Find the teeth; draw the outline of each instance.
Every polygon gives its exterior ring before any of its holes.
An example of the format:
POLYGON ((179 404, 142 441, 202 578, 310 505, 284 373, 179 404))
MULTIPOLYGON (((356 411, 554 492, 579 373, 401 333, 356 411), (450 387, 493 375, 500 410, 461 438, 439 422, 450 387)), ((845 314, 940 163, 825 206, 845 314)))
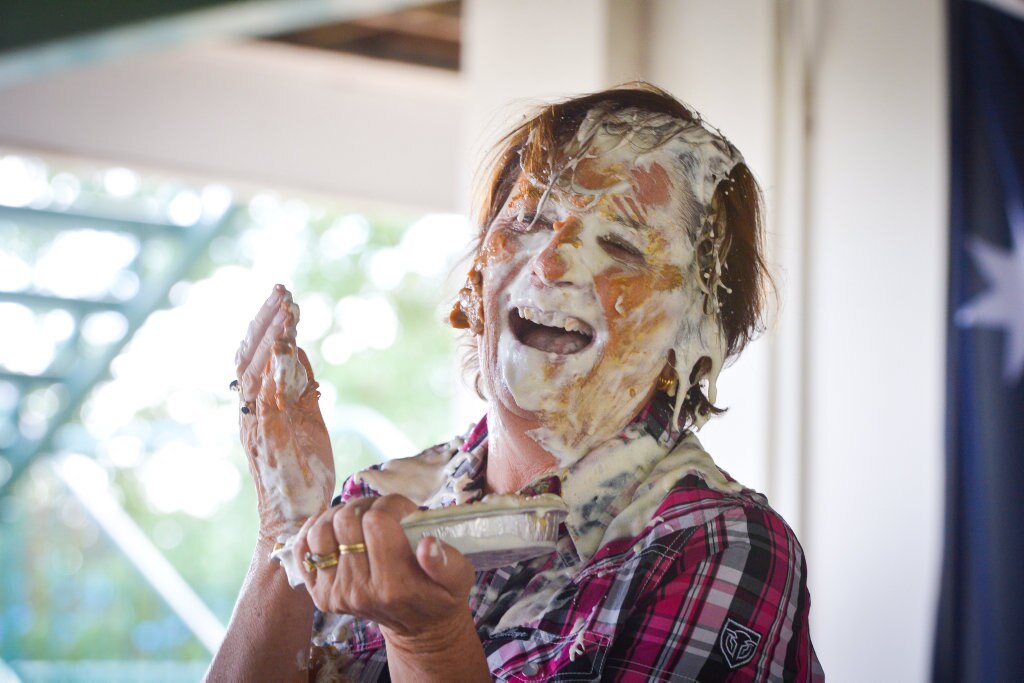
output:
POLYGON ((549 327, 555 327, 564 329, 573 332, 590 333, 590 326, 577 318, 558 312, 546 312, 530 307, 523 306, 516 309, 521 317, 532 322, 549 327))

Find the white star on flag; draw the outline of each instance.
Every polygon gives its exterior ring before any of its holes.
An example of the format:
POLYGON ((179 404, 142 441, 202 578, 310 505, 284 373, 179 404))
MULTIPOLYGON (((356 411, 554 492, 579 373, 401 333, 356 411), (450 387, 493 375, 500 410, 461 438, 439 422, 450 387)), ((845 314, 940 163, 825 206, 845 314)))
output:
POLYGON ((1003 379, 1009 384, 1015 384, 1024 372, 1024 212, 1018 207, 1010 212, 1011 235, 1013 246, 1009 249, 1004 249, 978 238, 972 238, 966 246, 976 265, 989 286, 986 290, 966 303, 956 312, 955 321, 959 326, 1002 329, 1007 334, 1003 361, 1003 379))

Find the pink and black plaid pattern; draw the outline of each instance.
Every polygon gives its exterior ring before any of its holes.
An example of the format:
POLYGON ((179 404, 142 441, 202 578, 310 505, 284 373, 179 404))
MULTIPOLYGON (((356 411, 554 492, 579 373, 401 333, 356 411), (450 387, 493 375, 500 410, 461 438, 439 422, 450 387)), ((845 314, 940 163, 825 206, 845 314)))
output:
POLYGON ((564 537, 560 554, 520 566, 479 574, 470 602, 494 676, 499 680, 521 681, 772 680, 818 681, 824 679, 807 632, 809 602, 803 553, 792 531, 758 496, 710 491, 698 476, 687 476, 671 491, 646 529, 636 537, 615 540, 605 546, 554 594, 542 618, 498 633, 490 630, 511 603, 549 585, 543 573, 572 557, 571 539, 564 537))
MULTIPOLYGON (((605 543, 589 561, 581 562, 572 539, 563 526, 556 554, 478 574, 469 603, 494 679, 504 681, 824 681, 824 675, 812 647, 808 626, 809 599, 803 552, 792 530, 768 505, 764 497, 748 489, 733 494, 713 490, 696 474, 677 481, 641 534, 605 543), (499 622, 509 613, 534 600, 538 606, 506 628, 499 622)), ((333 643, 344 655, 346 674, 355 680, 389 680, 383 639, 374 624, 352 621, 343 642, 333 643)), ((467 440, 463 453, 470 456, 461 465, 482 476, 486 452, 486 431, 478 426, 467 440)), ((374 494, 372 490, 348 480, 340 499, 374 494)), ((655 425, 649 410, 640 416, 649 432, 655 425)))

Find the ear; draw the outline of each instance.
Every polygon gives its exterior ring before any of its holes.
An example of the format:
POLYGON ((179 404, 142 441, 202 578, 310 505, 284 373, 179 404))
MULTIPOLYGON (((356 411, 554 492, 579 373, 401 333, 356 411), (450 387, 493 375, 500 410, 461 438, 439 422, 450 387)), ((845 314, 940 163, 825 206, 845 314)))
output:
POLYGON ((482 290, 483 286, 482 268, 479 262, 474 264, 467 275, 466 283, 459 292, 458 297, 449 315, 449 324, 456 329, 468 329, 476 336, 483 334, 484 318, 482 290))

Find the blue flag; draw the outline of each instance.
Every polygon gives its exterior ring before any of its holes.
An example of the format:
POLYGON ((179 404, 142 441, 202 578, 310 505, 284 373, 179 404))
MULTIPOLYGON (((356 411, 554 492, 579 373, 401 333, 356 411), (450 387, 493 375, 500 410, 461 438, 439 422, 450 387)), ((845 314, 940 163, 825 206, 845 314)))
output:
POLYGON ((946 407, 946 530, 934 664, 936 681, 1024 681, 1024 0, 950 0, 950 22, 952 143, 947 402, 946 407))

